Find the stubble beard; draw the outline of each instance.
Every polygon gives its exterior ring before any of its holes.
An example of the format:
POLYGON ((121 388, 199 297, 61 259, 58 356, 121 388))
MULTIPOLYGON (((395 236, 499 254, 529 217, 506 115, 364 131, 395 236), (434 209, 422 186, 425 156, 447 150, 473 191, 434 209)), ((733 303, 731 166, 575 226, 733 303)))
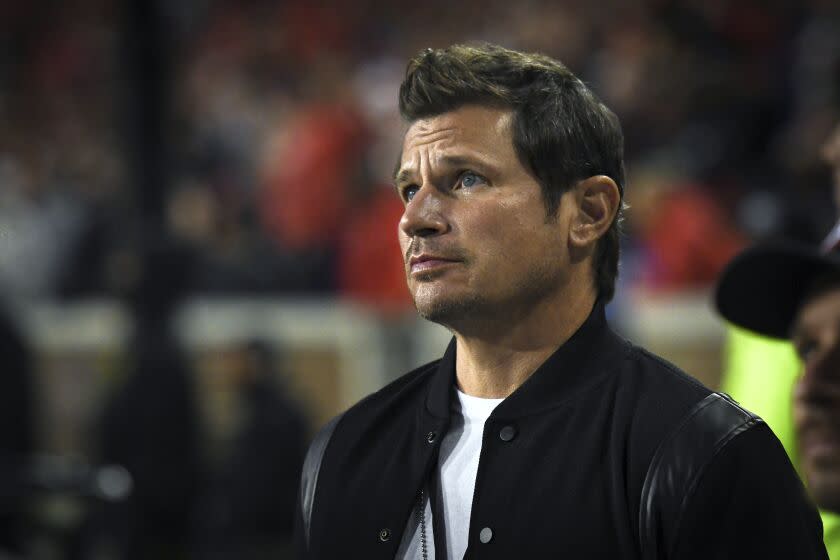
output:
POLYGON ((422 318, 441 325, 451 329, 468 317, 477 315, 481 311, 487 309, 488 303, 479 294, 471 293, 461 298, 440 296, 427 298, 419 297, 415 294, 414 299, 415 307, 422 318))
MULTIPOLYGON (((412 294, 415 306, 420 316, 427 320, 441 325, 453 331, 462 331, 481 323, 489 325, 501 321, 509 324, 546 300, 549 295, 557 290, 559 280, 550 263, 546 261, 538 263, 506 290, 489 297, 486 292, 474 289, 461 294, 433 293, 420 293, 425 289, 433 289, 423 285, 433 280, 434 274, 417 276, 420 287, 412 294)), ((436 288, 442 293, 444 288, 436 288)))
POLYGON ((808 472, 808 469, 804 469, 808 488, 816 504, 823 509, 834 512, 840 512, 840 484, 833 473, 827 475, 820 473, 808 472))

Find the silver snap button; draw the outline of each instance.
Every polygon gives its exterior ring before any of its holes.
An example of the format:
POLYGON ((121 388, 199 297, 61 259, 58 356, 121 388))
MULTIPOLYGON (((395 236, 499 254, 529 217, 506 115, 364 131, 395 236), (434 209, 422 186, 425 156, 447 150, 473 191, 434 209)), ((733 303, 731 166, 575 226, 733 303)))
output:
POLYGON ((426 436, 426 441, 430 444, 434 442, 437 436, 436 432, 432 431, 430 431, 426 436))
POLYGON ((488 527, 484 527, 480 532, 479 538, 481 543, 486 544, 492 540, 493 536, 493 530, 488 527))
POLYGON ((389 529, 385 528, 383 528, 379 533, 379 538, 380 542, 386 542, 390 539, 391 533, 389 529))

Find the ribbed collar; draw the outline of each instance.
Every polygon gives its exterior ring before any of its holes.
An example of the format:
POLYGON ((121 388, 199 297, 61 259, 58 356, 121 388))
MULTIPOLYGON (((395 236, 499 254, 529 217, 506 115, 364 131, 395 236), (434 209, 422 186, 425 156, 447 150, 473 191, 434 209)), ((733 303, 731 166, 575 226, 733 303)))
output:
MULTIPOLYGON (((604 305, 598 301, 586 320, 571 338, 561 346, 513 393, 498 406, 491 415, 495 418, 515 418, 539 412, 544 409, 554 407, 574 397, 582 390, 597 382, 606 374, 616 369, 608 366, 630 347, 608 327, 605 315, 604 305)), ((448 346, 431 382, 426 402, 427 409, 434 416, 444 419, 448 418, 455 379, 456 344, 454 337, 448 346)))

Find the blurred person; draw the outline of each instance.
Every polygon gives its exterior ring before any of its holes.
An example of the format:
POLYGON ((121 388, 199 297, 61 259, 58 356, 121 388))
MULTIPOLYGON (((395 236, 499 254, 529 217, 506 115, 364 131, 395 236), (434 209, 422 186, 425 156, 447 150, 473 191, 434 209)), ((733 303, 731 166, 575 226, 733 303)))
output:
POLYGON ((408 125, 394 182, 405 207, 398 229, 409 290, 422 317, 447 327, 455 336, 441 359, 412 371, 328 423, 313 441, 304 464, 296 537, 300 557, 428 558, 443 557, 529 558, 555 556, 598 558, 711 558, 752 557, 825 558, 819 519, 778 440, 760 419, 658 358, 618 337, 606 323, 604 307, 612 299, 617 271, 619 226, 624 189, 623 142, 618 119, 562 64, 546 56, 513 51, 490 45, 426 49, 410 61, 400 91, 400 111, 408 125))
POLYGON ((353 210, 339 239, 337 257, 337 281, 340 295, 350 300, 360 302, 389 316, 400 317, 412 306, 405 289, 404 270, 398 242, 393 236, 393 224, 399 220, 403 211, 402 203, 393 194, 392 187, 371 181, 370 185, 360 191, 354 199, 353 210), (377 274, 370 274, 371 270, 376 270, 377 274))
POLYGON ((196 511, 195 558, 202 560, 227 559, 254 560, 283 557, 290 554, 296 493, 307 440, 306 421, 298 406, 286 395, 282 383, 278 380, 275 353, 265 342, 251 342, 225 351, 226 375, 241 405, 241 419, 230 444, 213 476, 202 488, 196 511))
POLYGON ((243 196, 202 182, 186 180, 167 197, 166 207, 167 229, 189 249, 194 260, 190 275, 188 291, 198 294, 263 294, 272 292, 289 285, 285 280, 298 274, 292 262, 284 261, 267 240, 247 220, 243 196))
POLYGON ((9 302, 16 304, 28 301, 53 298, 60 287, 67 267, 71 265, 75 247, 84 229, 86 216, 82 204, 68 192, 49 180, 38 166, 30 162, 36 157, 32 154, 15 157, 0 153, 0 255, 0 288, 9 302))
MULTIPOLYGON (((353 79, 354 96, 358 99, 369 138, 364 153, 356 160, 354 180, 350 187, 346 218, 338 236, 336 267, 336 277, 339 296, 363 304, 376 311, 385 319, 403 319, 408 310, 413 309, 411 300, 405 288, 404 264, 400 253, 398 240, 393 236, 393 224, 398 222, 403 211, 402 202, 393 194, 393 184, 388 180, 403 132, 400 116, 393 108, 393 92, 399 87, 403 72, 402 61, 390 55, 368 61, 359 69, 353 79)), ((388 330, 392 333, 400 328, 393 323, 388 330)))
POLYGON ((641 283, 643 288, 653 291, 672 291, 701 288, 712 285, 725 265, 746 245, 741 235, 727 218, 725 210, 710 192, 708 186, 691 180, 673 170, 650 167, 636 172, 633 191, 628 204, 634 209, 626 224, 628 234, 638 247, 633 247, 641 257, 644 265, 633 279, 641 283))
POLYGON ((0 376, 0 477, 0 558, 7 554, 22 554, 24 550, 26 504, 20 493, 20 472, 35 449, 33 375, 32 355, 24 338, 9 314, 0 305, 0 362, 2 369, 0 376))
POLYGON ((738 255, 724 272, 716 292, 716 304, 721 315, 736 325, 772 338, 790 340, 802 364, 801 375, 795 382, 793 405, 793 423, 800 466, 810 491, 819 507, 840 514, 840 335, 840 224, 829 235, 821 250, 798 244, 781 242, 759 244, 738 255))
POLYGON ((154 240, 136 251, 131 283, 124 287, 129 307, 133 314, 135 331, 129 347, 125 377, 105 404, 98 426, 99 461, 125 466, 133 480, 133 492, 125 502, 104 505, 92 518, 88 538, 89 555, 94 557, 98 554, 127 560, 183 558, 189 548, 190 525, 201 472, 198 445, 198 414, 191 374, 172 329, 171 313, 182 297, 188 274, 190 258, 168 240, 154 240))
POLYGON ((364 151, 369 144, 369 131, 352 95, 338 90, 330 99, 330 93, 347 78, 342 75, 333 75, 334 64, 326 64, 327 69, 313 70, 314 75, 327 74, 317 79, 309 78, 321 87, 320 94, 328 98, 302 105, 272 140, 261 171, 260 206, 259 217, 265 232, 274 243, 279 254, 287 259, 289 266, 281 268, 285 274, 277 277, 278 288, 286 291, 326 293, 336 291, 336 255, 339 236, 346 230, 346 219, 352 208, 352 197, 364 175, 364 151))
MULTIPOLYGON (((724 352, 724 367, 721 388, 740 402, 761 415, 779 438, 794 463, 799 463, 796 432, 792 410, 792 403, 801 368, 801 363, 794 348, 787 339, 769 338, 752 331, 732 326, 728 331, 724 352)), ((821 159, 829 167, 832 177, 834 208, 840 208, 840 121, 823 142, 819 151, 821 159)), ((840 514, 823 509, 821 513, 824 529, 824 542, 831 558, 840 558, 840 514)))
POLYGON ((120 210, 120 197, 124 190, 123 163, 113 116, 118 57, 113 56, 116 36, 112 17, 78 5, 52 13, 53 18, 45 18, 37 1, 33 6, 4 12, 0 17, 9 27, 8 33, 0 33, 4 47, 0 75, 0 120, 3 124, 0 134, 0 226, 9 236, 0 243, 0 286, 11 304, 23 304, 32 300, 50 300, 55 297, 98 296, 105 292, 104 263, 112 239, 120 228, 113 228, 110 215, 120 210))

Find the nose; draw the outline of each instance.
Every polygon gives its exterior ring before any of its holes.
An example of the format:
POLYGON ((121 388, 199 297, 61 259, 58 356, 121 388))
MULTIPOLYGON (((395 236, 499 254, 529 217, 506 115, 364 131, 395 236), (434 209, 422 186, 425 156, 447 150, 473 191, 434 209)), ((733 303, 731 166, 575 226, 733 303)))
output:
POLYGON ((407 203, 399 225, 401 232, 409 238, 420 237, 430 237, 444 234, 448 229, 448 224, 443 215, 443 200, 439 193, 432 186, 423 186, 418 189, 412 199, 407 203))

